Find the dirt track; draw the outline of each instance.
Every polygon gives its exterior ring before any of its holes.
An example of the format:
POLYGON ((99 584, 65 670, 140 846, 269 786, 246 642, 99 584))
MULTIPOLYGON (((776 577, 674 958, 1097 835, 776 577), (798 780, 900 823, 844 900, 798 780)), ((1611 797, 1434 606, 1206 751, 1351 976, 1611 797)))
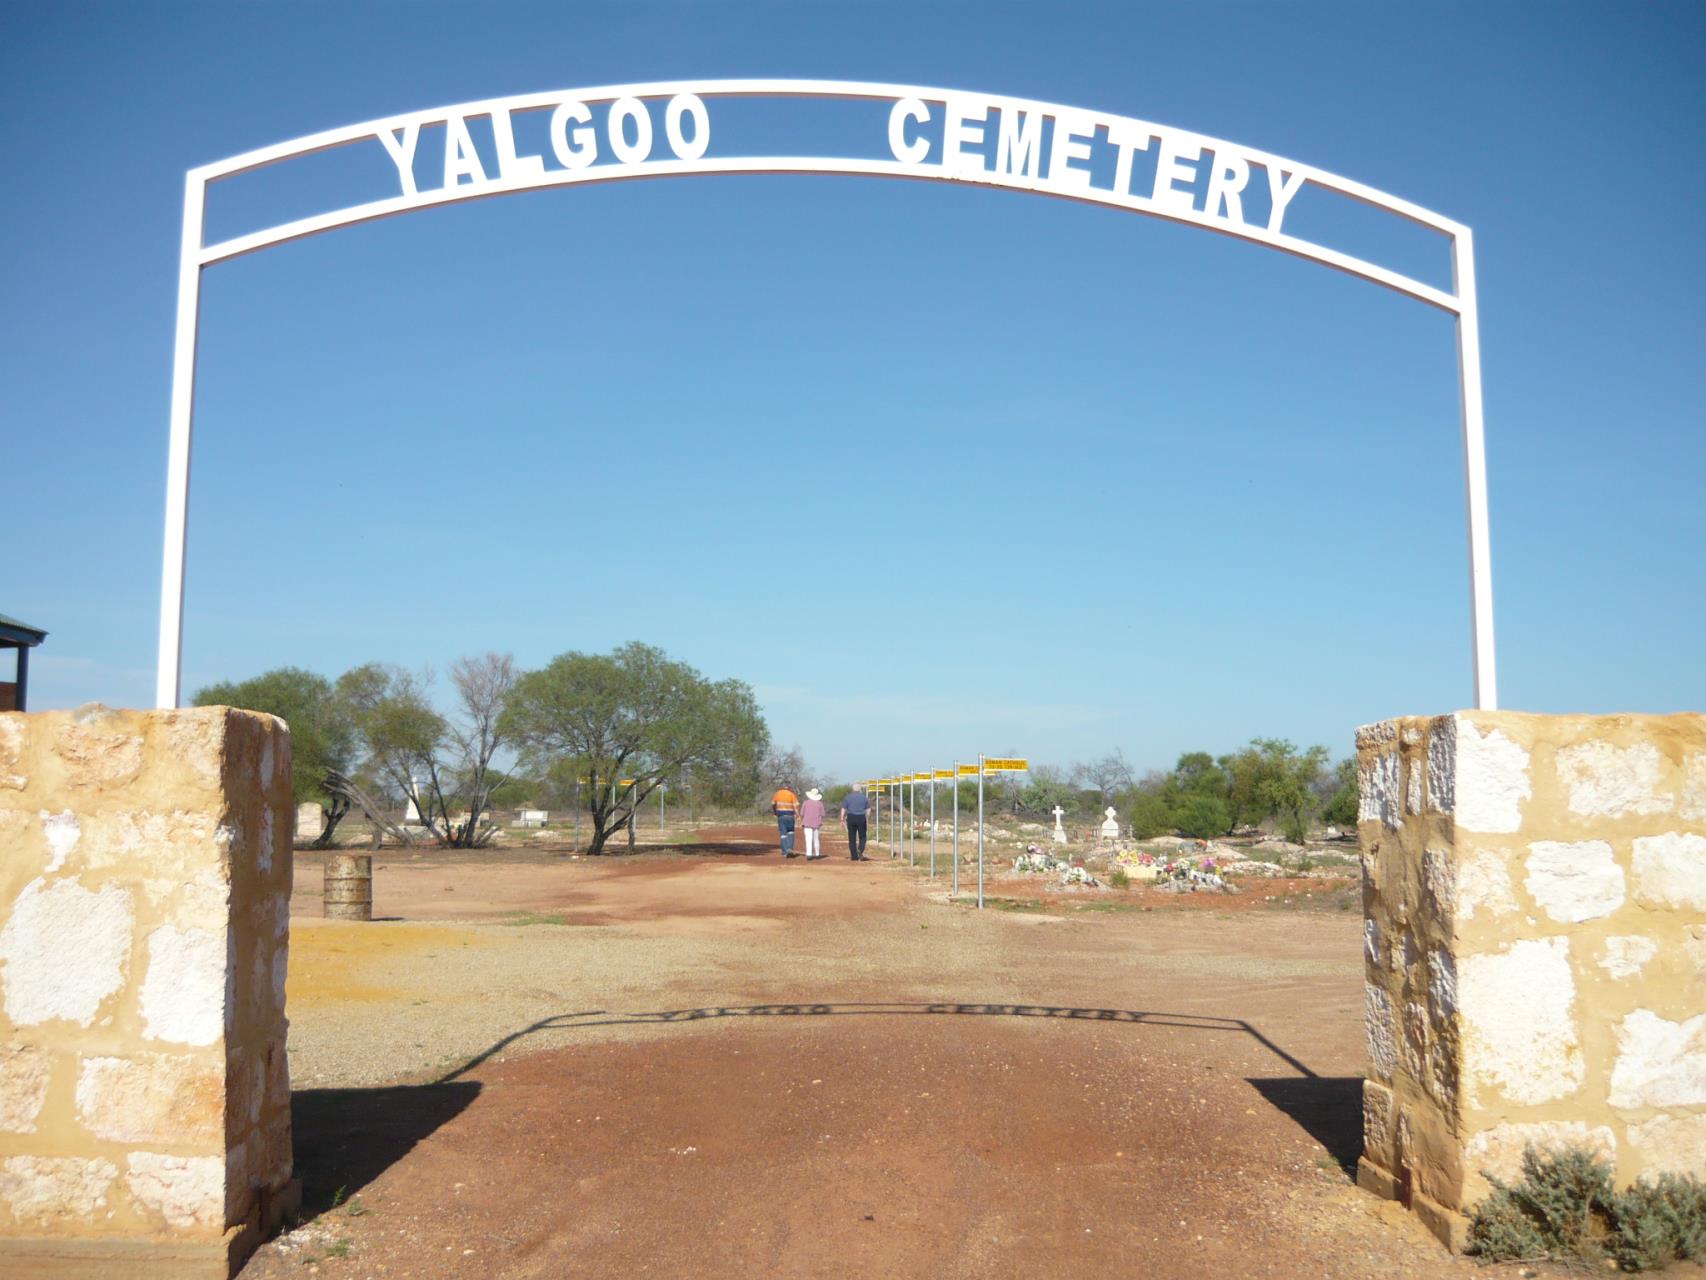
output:
POLYGON ((575 863, 536 857, 504 865, 391 865, 377 877, 376 907, 409 923, 353 926, 303 920, 294 933, 290 995, 300 1166, 312 1210, 346 1199, 250 1262, 243 1280, 299 1275, 310 1257, 323 1275, 378 1276, 1431 1276, 1468 1273, 1402 1215, 1354 1190, 1344 1173, 1360 1142, 1361 982, 1357 915, 1276 911, 971 912, 880 856, 871 864, 782 862, 758 828, 724 833, 721 853, 575 863))

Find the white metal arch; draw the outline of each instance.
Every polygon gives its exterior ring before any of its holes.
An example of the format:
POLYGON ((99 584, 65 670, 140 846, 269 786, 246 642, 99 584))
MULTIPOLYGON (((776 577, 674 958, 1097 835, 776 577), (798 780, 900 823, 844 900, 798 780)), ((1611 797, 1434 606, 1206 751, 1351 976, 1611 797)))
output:
POLYGON ((1478 323, 1471 231, 1458 222, 1338 175, 1218 139, 1137 119, 1019 98, 898 84, 782 79, 745 79, 643 83, 510 96, 409 113, 317 133, 190 170, 186 177, 173 381, 156 699, 159 708, 175 707, 180 697, 183 602, 200 276, 206 266, 333 229, 425 208, 544 187, 697 174, 842 174, 972 183, 1100 204, 1240 238, 1330 266, 1428 304, 1456 316, 1466 491, 1475 705, 1486 710, 1497 706, 1478 323), (309 154, 377 141, 396 168, 400 194, 299 219, 208 245, 204 239, 206 191, 216 181, 309 154), (892 158, 707 155, 711 126, 706 101, 733 97, 890 101, 888 143, 892 158), (1282 230, 1285 210, 1304 185, 1314 185, 1397 215, 1450 239, 1454 287, 1450 292, 1282 230), (555 167, 517 150, 512 123, 516 115, 549 111, 555 167), (444 184, 422 191, 415 177, 421 128, 444 126, 444 184), (1271 208, 1265 225, 1244 220, 1241 200, 1255 166, 1266 174, 1271 208), (1100 137, 1117 158, 1113 187, 1095 185, 1083 163, 1100 137), (469 135, 468 121, 486 119, 498 158, 498 174, 488 176, 469 135), (1154 145, 1157 173, 1148 195, 1131 190, 1131 158, 1154 145), (605 139, 616 162, 600 162, 590 106, 610 104, 605 139), (653 158, 658 144, 650 104, 664 99, 668 158, 653 158), (1200 170, 1208 176, 1203 208, 1177 182, 1197 182, 1200 170))

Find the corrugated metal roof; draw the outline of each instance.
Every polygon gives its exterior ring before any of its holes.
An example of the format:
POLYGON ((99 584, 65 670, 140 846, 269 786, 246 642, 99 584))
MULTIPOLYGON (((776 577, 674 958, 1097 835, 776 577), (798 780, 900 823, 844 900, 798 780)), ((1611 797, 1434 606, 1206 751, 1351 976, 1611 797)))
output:
POLYGON ((34 645, 40 644, 48 633, 44 630, 4 614, 0 614, 0 640, 10 641, 15 644, 34 645))

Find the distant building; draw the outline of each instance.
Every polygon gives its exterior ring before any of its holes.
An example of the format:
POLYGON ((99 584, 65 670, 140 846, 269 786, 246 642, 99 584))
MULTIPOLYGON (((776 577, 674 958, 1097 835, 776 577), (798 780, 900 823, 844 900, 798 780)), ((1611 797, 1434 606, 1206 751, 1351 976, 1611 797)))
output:
POLYGON ((47 632, 0 613, 0 650, 15 650, 15 678, 12 682, 0 681, 0 711, 23 711, 27 708, 28 660, 30 649, 38 645, 45 639, 47 632))

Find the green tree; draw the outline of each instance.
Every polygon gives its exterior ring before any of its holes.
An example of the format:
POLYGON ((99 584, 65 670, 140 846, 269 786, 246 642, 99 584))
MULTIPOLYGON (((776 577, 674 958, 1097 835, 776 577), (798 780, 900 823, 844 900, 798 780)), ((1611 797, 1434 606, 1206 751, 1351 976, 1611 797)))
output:
POLYGON ((1140 840, 1171 833, 1175 828, 1175 820, 1172 808, 1163 796, 1155 792, 1132 791, 1126 793, 1124 808, 1129 817, 1134 834, 1140 840))
MULTIPOLYGON (((1014 812, 1040 819, 1051 815, 1054 808, 1058 806, 1070 812, 1080 812, 1082 798, 1080 790, 1060 768, 1039 764, 1030 769, 1025 785, 1019 788, 1013 798, 1014 812)), ((986 778, 986 808, 989 801, 986 778)), ((975 807, 975 789, 971 801, 975 807)))
POLYGON ((1356 828, 1359 811, 1359 799, 1357 766, 1354 756, 1340 761, 1332 776, 1336 785, 1323 807, 1321 815, 1323 821, 1345 828, 1356 828))
POLYGON ((610 835, 627 825, 632 848, 634 812, 660 784, 691 769, 696 785, 750 796, 758 785, 759 767, 769 746, 769 734, 750 686, 739 680, 709 681, 691 667, 648 645, 628 643, 605 655, 571 652, 558 656, 543 669, 520 676, 507 699, 499 729, 521 749, 525 763, 540 771, 567 759, 586 781, 585 799, 594 828, 588 853, 601 854, 610 835))
POLYGON ((1229 810, 1234 826, 1276 817, 1286 838, 1298 842, 1307 838, 1310 822, 1320 804, 1313 785, 1329 757, 1326 747, 1316 746, 1300 752, 1289 740, 1256 738, 1242 751, 1220 762, 1229 779, 1229 810))
POLYGON ((1231 819, 1225 802, 1217 796, 1199 793, 1186 796, 1176 815, 1176 828, 1182 835, 1198 839, 1210 839, 1227 834, 1231 827, 1231 819))
POLYGON ((327 820, 317 845, 326 848, 349 806, 347 799, 326 790, 323 781, 328 770, 347 772, 356 751, 356 734, 347 709, 326 677, 294 666, 284 666, 244 681, 215 683, 198 690, 191 701, 198 706, 223 705, 274 714, 287 722, 291 734, 292 784, 296 803, 319 802, 327 820))
POLYGON ((354 668, 339 678, 336 690, 347 705, 364 753, 363 768, 381 780, 388 790, 412 800, 423 824, 441 843, 450 841, 449 805, 445 792, 450 783, 441 764, 441 753, 450 735, 449 725, 430 703, 426 691, 432 673, 414 674, 393 666, 373 662, 354 668))

